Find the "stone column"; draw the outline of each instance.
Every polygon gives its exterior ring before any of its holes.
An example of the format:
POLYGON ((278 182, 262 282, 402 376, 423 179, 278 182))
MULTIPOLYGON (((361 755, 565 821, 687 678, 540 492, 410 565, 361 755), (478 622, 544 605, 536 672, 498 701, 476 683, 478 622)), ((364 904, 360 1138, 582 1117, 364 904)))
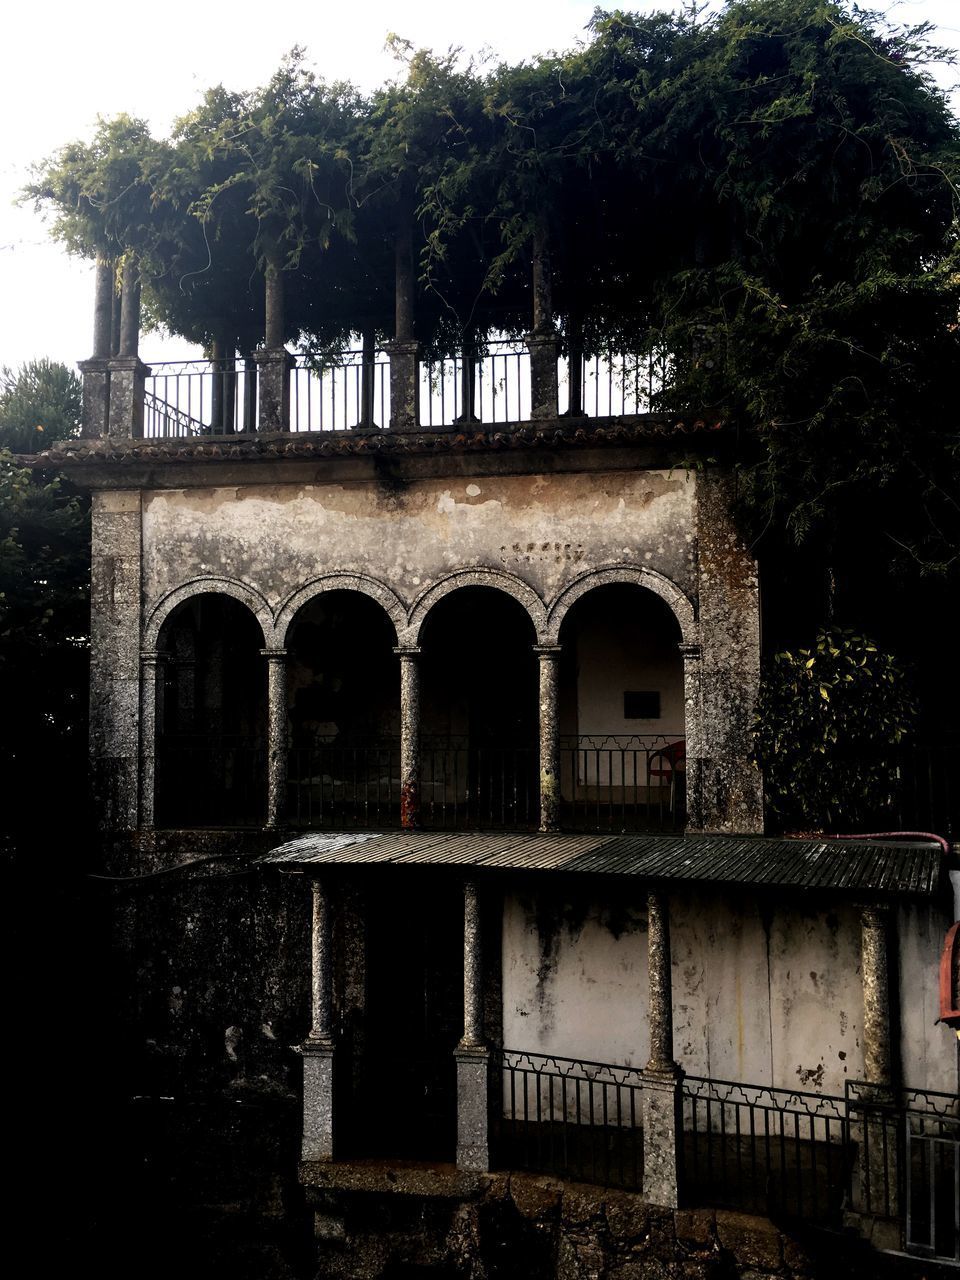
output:
POLYGON ((140 319, 140 277, 136 260, 131 254, 124 263, 121 298, 119 345, 118 354, 109 360, 109 388, 107 414, 107 434, 112 438, 143 438, 145 378, 151 370, 141 362, 138 354, 140 319))
POLYGON ((677 1207, 682 1188, 683 1133, 681 1085, 682 1073, 674 1059, 671 967, 668 898, 662 890, 652 889, 648 892, 648 945, 650 1058, 644 1071, 642 1106, 644 1134, 644 1196, 651 1203, 669 1207, 677 1207))
POLYGON ((420 346, 414 336, 414 303, 416 286, 413 255, 412 218, 402 211, 395 239, 395 338, 383 346, 390 360, 390 429, 398 431, 419 429, 419 362, 420 346))
POLYGON ((702 666, 702 646, 696 642, 678 645, 683 663, 685 761, 685 787, 686 827, 692 831, 700 830, 703 825, 704 799, 703 794, 705 745, 704 741, 701 678, 702 666))
POLYGON ((420 795, 420 694, 419 647, 398 647, 394 651, 400 657, 400 703, 401 725, 400 763, 401 781, 401 827, 406 830, 416 829, 419 817, 420 795))
POLYGON ((332 961, 329 903, 324 882, 317 877, 311 881, 312 901, 311 955, 312 959, 312 1024, 307 1040, 301 1045, 304 1069, 303 1125, 301 1155, 303 1160, 330 1161, 333 1157, 333 1127, 334 1045, 332 1021, 331 979, 332 961))
POLYGON ((489 1103, 489 1055, 483 1031, 483 973, 478 889, 475 881, 467 881, 464 886, 464 1032, 455 1052, 457 1068, 457 1167, 472 1171, 486 1171, 489 1167, 488 1113, 489 1103))
POLYGON ((268 664, 267 715, 267 784, 266 827, 276 828, 282 825, 285 810, 287 767, 287 726, 288 716, 286 666, 287 651, 282 649, 265 649, 260 651, 268 664))
POLYGON ((154 651, 141 653, 140 766, 140 794, 139 825, 141 829, 152 829, 155 824, 156 759, 158 724, 162 723, 163 667, 167 659, 167 654, 154 651))
POLYGON ((110 831, 133 830, 138 825, 139 793, 141 670, 142 528, 141 495, 138 490, 94 491, 92 506, 90 677, 90 739, 92 788, 101 825, 110 831))
POLYGON ((87 438, 107 435, 109 410, 109 361, 112 351, 112 309, 114 285, 114 273, 112 261, 99 255, 96 261, 93 353, 91 358, 78 364, 83 375, 82 410, 82 435, 87 438))
POLYGON ((278 261, 268 261, 265 271, 265 333, 264 348, 253 356, 258 369, 258 430, 262 432, 288 431, 290 423, 290 370, 294 362, 284 345, 284 287, 283 272, 278 261))
POLYGON ((534 651, 539 659, 539 756, 540 830, 546 832, 558 831, 559 827, 560 786, 561 776, 559 741, 558 672, 561 648, 557 646, 535 646, 534 651))
POLYGON ((554 324, 552 302, 552 275, 547 234, 545 228, 538 228, 534 235, 533 246, 533 327, 525 339, 530 355, 531 381, 531 420, 554 419, 558 417, 558 372, 557 361, 559 344, 554 324))
MULTIPOLYGON (((895 1100, 888 961, 891 910, 886 905, 868 904, 861 909, 861 969, 863 986, 864 1012, 862 1034, 865 1089, 862 1094, 860 1133, 860 1212, 874 1220, 895 1218, 899 1212, 898 1161, 900 1118, 891 1108, 895 1100)), ((899 1227, 888 1239, 884 1227, 873 1223, 870 1237, 882 1247, 899 1247, 899 1227)))

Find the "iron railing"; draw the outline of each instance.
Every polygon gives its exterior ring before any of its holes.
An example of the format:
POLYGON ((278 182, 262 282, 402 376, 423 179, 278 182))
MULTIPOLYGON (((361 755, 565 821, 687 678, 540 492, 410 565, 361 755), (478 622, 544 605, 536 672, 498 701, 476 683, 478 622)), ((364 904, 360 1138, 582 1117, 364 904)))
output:
POLYGON ((539 1172, 631 1190, 641 1190, 643 1177, 642 1078, 639 1069, 506 1049, 494 1053, 492 1076, 496 1093, 493 1100, 494 1156, 498 1167, 539 1172))
POLYGON ((258 826, 264 822, 266 805, 266 754, 261 745, 237 738, 190 735, 169 735, 158 738, 155 754, 155 820, 158 826, 172 828, 258 826))
POLYGON ((896 772, 895 797, 893 806, 896 829, 929 831, 951 839, 960 837, 960 741, 951 738, 941 742, 909 744, 901 749, 896 772))
POLYGON ((845 1103, 842 1097, 688 1076, 682 1082, 687 1195, 690 1201, 756 1213, 782 1215, 840 1227, 851 1164, 851 1153, 845 1103))
POLYGON ((427 737, 421 741, 420 764, 420 822, 427 828, 459 828, 526 829, 539 823, 538 750, 532 746, 474 745, 466 739, 439 739, 427 737))
POLYGON ((957 1094, 911 1088, 896 1091, 884 1090, 856 1080, 846 1086, 846 1104, 851 1137, 859 1149, 858 1176, 851 1188, 851 1202, 860 1212, 876 1217, 900 1220, 903 1227, 905 1250, 940 1261, 960 1265, 960 1098, 957 1094))
POLYGON ((598 417, 639 415, 653 412, 656 398, 664 389, 669 379, 671 361, 669 355, 660 348, 644 352, 620 353, 610 351, 580 360, 580 380, 570 374, 574 372, 569 359, 561 359, 559 367, 559 397, 561 413, 576 416, 598 417))
POLYGON ((354 429, 387 428, 390 420, 390 393, 389 360, 384 352, 357 349, 325 357, 298 356, 291 371, 290 398, 290 430, 296 432, 339 431, 354 429))
POLYGON ((561 738, 561 824, 568 829, 582 831, 643 830, 661 832, 682 830, 685 822, 685 740, 683 735, 585 735, 561 738))
POLYGON ((145 382, 144 409, 144 437, 149 438, 175 438, 206 434, 219 434, 256 431, 258 418, 257 369, 252 361, 223 361, 193 360, 154 363, 145 382))
POLYGON ((386 739, 372 744, 356 745, 321 744, 289 750, 288 758, 286 817, 294 825, 306 828, 347 828, 398 827, 400 822, 400 739, 386 739))
POLYGON ((498 424, 528 420, 530 415, 530 387, 529 354, 521 342, 509 339, 487 341, 476 355, 469 358, 465 368, 463 354, 420 362, 420 425, 433 428, 473 423, 498 424))

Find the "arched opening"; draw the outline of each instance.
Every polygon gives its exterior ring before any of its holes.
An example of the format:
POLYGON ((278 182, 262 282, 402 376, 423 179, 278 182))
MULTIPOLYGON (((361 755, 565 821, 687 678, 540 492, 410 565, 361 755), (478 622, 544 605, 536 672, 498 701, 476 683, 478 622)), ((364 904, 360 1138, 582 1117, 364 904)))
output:
POLYGON ((155 819, 159 826, 178 827, 261 825, 265 817, 266 665, 260 651, 264 644, 260 625, 246 606, 228 595, 204 592, 185 601, 173 610, 161 628, 157 650, 165 656, 157 717, 155 819))
POLYGON ((299 610, 288 631, 287 689, 289 742, 287 820, 304 827, 372 827, 398 824, 400 807, 400 740, 399 669, 394 626, 380 604, 362 593, 337 589, 316 596, 299 610))
POLYGON ((571 608, 560 629, 561 820, 565 826, 577 829, 681 830, 684 822, 685 738, 683 671, 680 625, 667 604, 652 592, 630 583, 600 586, 582 596, 571 608))
POLYGON ((538 683, 534 624, 517 600, 494 587, 463 587, 442 598, 428 613, 421 632, 422 702, 421 725, 421 820, 424 826, 526 828, 538 822, 538 683))

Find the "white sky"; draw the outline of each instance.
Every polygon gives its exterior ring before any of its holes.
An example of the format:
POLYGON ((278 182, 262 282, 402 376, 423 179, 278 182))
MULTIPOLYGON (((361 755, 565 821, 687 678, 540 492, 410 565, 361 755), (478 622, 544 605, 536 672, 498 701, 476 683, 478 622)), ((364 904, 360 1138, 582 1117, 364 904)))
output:
MULTIPOLYGON (((44 224, 32 209, 12 206, 17 193, 27 180, 29 166, 75 138, 88 138, 97 115, 129 114, 146 118, 156 133, 166 132, 173 118, 191 108, 207 86, 220 83, 243 90, 266 81, 293 44, 302 44, 323 79, 348 79, 367 89, 394 75, 397 66, 382 47, 389 31, 437 51, 456 45, 471 53, 489 49, 506 61, 517 61, 548 49, 568 49, 582 37, 597 0, 358 0, 314 0, 312 6, 244 0, 221 3, 169 0, 159 6, 139 6, 131 0, 32 0, 20 0, 6 10, 0 60, 0 118, 4 123, 0 163, 0 366, 44 355, 72 364, 88 355, 92 339, 92 271, 85 263, 70 257, 48 239, 44 224)), ((960 49, 960 0, 874 0, 900 22, 934 21, 940 44, 960 49)), ((146 360, 190 355, 186 344, 147 336, 142 353, 146 360)), ((673 8, 672 0, 619 0, 621 8, 644 11, 673 8)), ((958 70, 945 72, 944 84, 960 78, 958 70)))

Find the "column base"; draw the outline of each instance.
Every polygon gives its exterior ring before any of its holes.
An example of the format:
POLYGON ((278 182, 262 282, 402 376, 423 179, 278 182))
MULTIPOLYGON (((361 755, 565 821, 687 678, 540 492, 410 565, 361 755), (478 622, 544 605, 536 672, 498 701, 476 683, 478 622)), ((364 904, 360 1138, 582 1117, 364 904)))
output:
POLYGON ((682 1071, 644 1071, 642 1094, 643 1140, 643 1196, 649 1204, 675 1209, 680 1203, 683 1171, 682 1071))
POLYGON ((489 1140, 489 1051, 483 1046, 459 1045, 454 1054, 457 1066, 457 1139, 456 1162, 458 1169, 473 1172, 487 1172, 490 1166, 489 1140))
POLYGON ((331 1161, 333 1157, 333 1086, 335 1049, 332 1041, 307 1039, 298 1049, 303 1059, 303 1113, 301 1158, 306 1161, 331 1161))

